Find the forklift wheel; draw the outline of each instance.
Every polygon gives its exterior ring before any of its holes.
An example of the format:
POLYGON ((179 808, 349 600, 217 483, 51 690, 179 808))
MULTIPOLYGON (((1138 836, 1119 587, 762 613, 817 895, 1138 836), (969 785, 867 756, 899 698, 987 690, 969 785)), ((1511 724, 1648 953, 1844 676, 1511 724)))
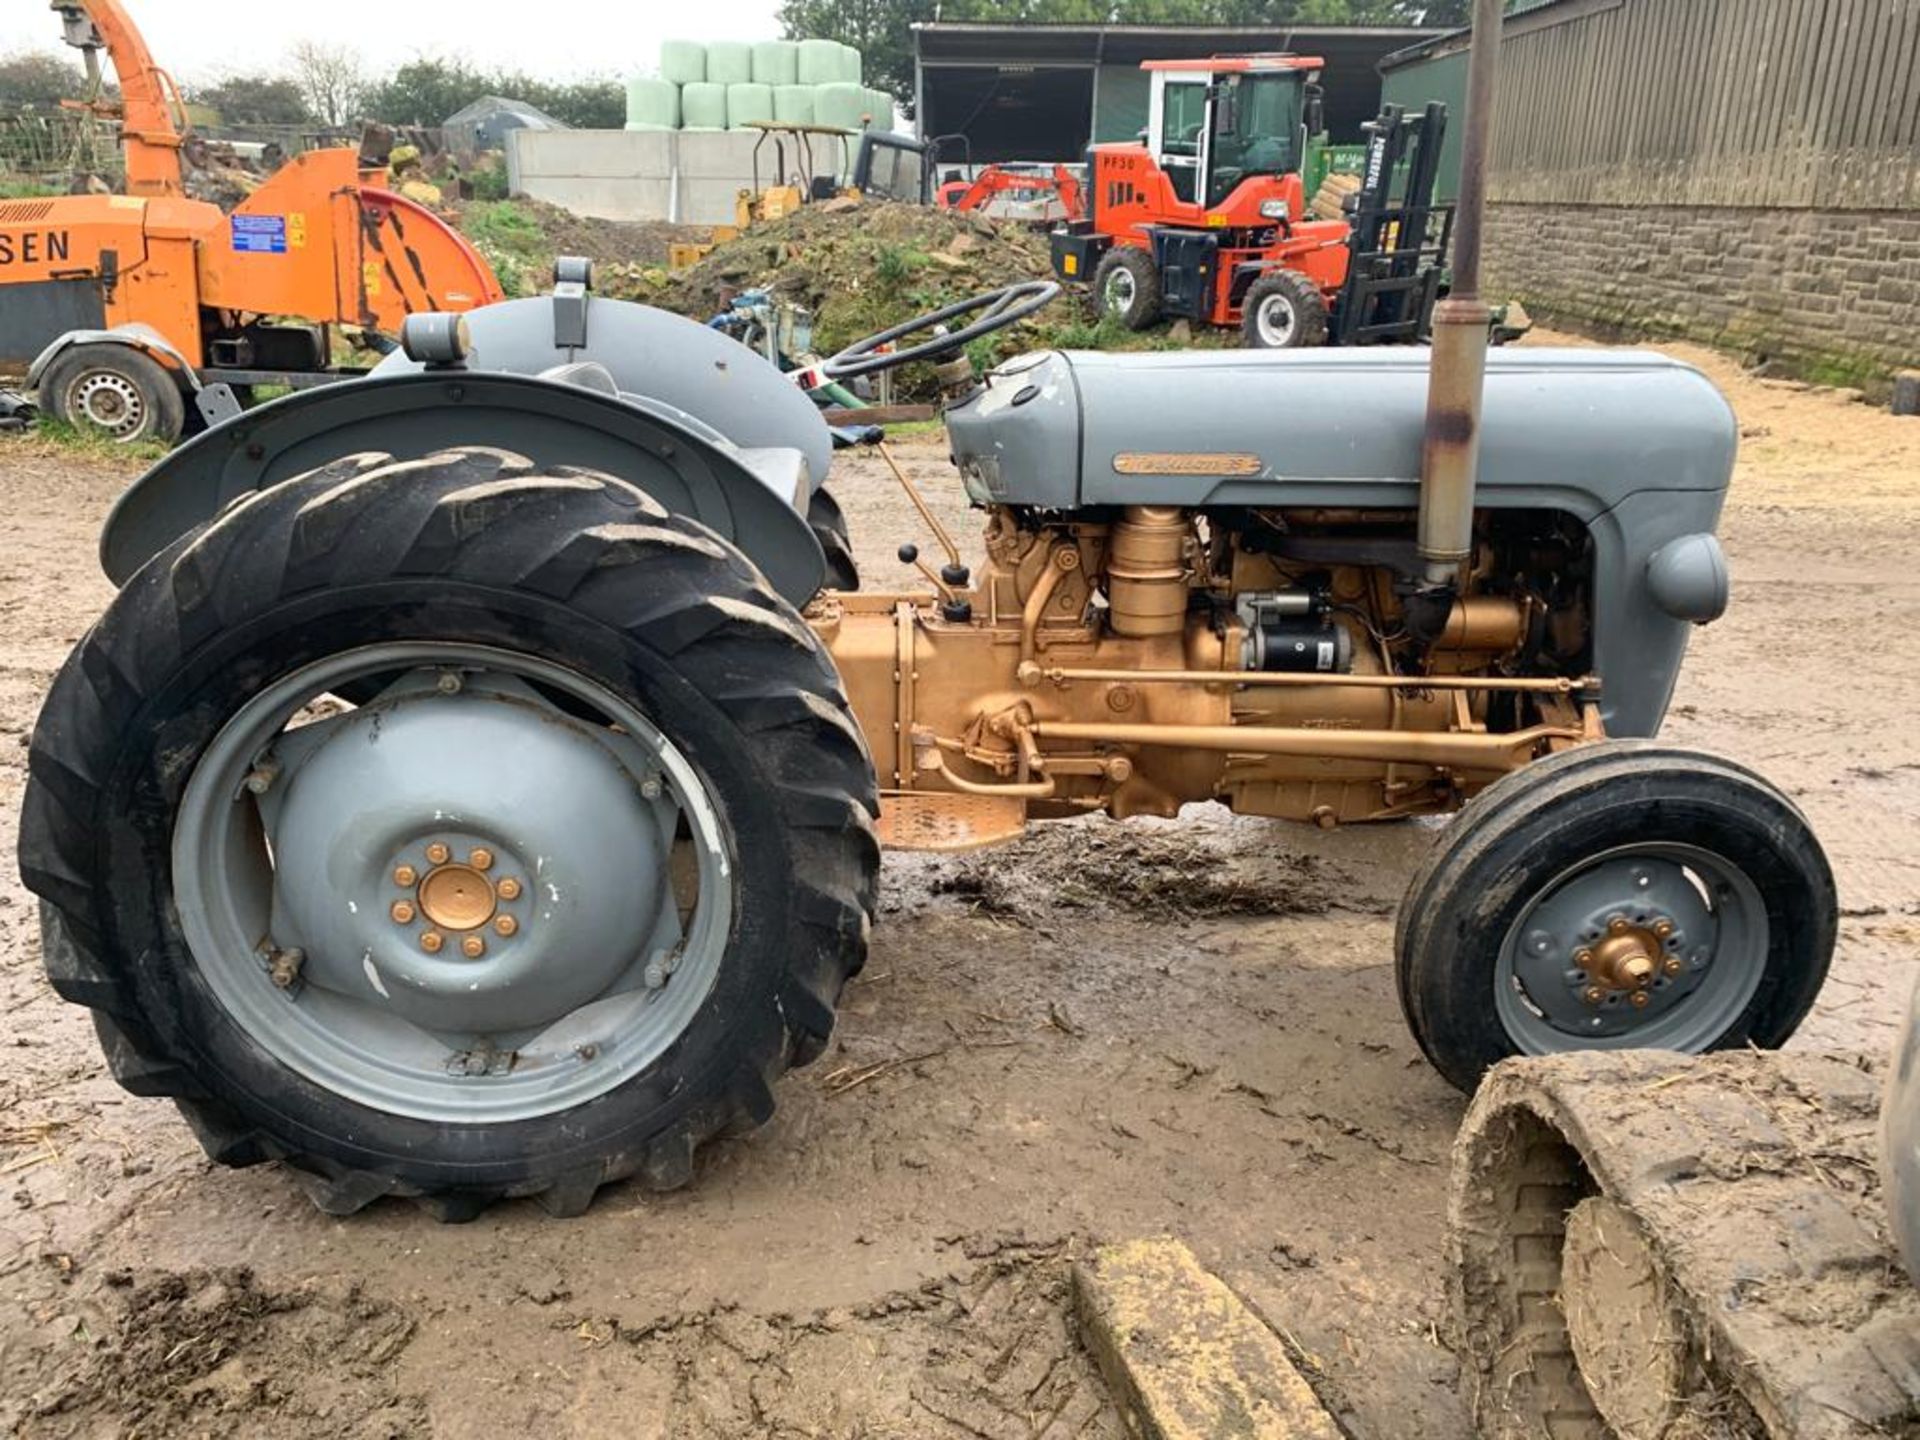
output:
POLYGON ((1131 330, 1140 331, 1152 326, 1161 318, 1161 289, 1159 275, 1150 253, 1137 247, 1119 246, 1109 251, 1096 267, 1092 288, 1096 311, 1101 319, 1114 318, 1131 330))
POLYGON ((1292 270, 1273 270, 1254 281, 1247 291, 1243 304, 1242 332, 1244 347, 1284 349, 1317 347, 1326 343, 1328 335, 1328 307, 1320 291, 1307 276, 1292 270))
POLYGON ((73 345, 50 364, 39 385, 43 408, 53 419, 122 444, 154 439, 170 445, 180 438, 185 424, 185 401, 171 376, 154 359, 128 346, 116 344, 73 345))

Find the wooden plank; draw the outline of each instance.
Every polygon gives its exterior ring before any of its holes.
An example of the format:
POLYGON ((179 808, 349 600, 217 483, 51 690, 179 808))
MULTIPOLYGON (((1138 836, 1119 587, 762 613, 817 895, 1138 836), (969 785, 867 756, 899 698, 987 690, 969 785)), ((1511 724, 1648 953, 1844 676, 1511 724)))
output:
POLYGON ((1149 1440, 1339 1440, 1342 1434, 1274 1333, 1221 1281, 1201 1267, 1186 1245, 1168 1237, 1107 1246, 1073 1268, 1074 1293, 1084 1336, 1129 1424, 1130 1434, 1149 1440))
POLYGON ((880 425, 913 423, 935 419, 939 408, 929 404, 900 404, 889 406, 872 406, 856 409, 831 407, 821 412, 829 424, 840 425, 876 424, 880 425))

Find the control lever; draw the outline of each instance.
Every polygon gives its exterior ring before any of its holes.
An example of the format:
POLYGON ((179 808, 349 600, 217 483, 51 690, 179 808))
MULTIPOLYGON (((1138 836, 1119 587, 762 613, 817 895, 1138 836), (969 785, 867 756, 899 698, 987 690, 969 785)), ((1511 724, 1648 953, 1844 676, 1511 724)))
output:
MULTIPOLYGON (((910 500, 945 552, 948 562, 940 574, 947 587, 960 588, 970 585, 970 571, 963 563, 957 545, 927 504, 917 488, 894 458, 888 446, 882 441, 876 447, 910 500)), ((902 555, 908 563, 917 563, 902 555)))
POLYGON ((952 623, 965 623, 972 618, 971 604, 942 576, 951 572, 954 567, 948 567, 939 575, 920 558, 918 546, 909 542, 901 545, 897 552, 900 562, 915 566, 940 596, 942 617, 952 623))

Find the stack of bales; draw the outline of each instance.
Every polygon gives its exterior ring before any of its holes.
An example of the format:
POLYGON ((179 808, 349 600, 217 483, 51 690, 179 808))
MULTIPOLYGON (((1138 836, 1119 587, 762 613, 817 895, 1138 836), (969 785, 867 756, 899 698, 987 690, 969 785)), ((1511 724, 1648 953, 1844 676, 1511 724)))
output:
POLYGON ((658 76, 637 76, 628 83, 627 129, 643 131, 739 129, 756 122, 828 125, 847 130, 892 129, 892 96, 862 84, 862 58, 859 51, 831 40, 811 39, 802 41, 724 42, 667 41, 662 43, 658 76))

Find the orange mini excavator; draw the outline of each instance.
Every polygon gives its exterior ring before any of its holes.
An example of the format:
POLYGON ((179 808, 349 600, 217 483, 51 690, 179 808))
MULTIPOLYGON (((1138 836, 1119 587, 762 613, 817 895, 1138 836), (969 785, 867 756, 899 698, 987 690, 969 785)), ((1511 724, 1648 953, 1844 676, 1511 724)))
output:
POLYGON ((409 312, 465 310, 504 298, 490 267, 467 241, 430 210, 389 190, 384 156, 346 147, 309 151, 288 162, 232 212, 186 196, 181 153, 190 130, 177 90, 117 0, 55 0, 68 43, 84 51, 96 109, 103 49, 117 74, 127 193, 0 201, 0 365, 29 365, 28 380, 50 416, 122 439, 176 439, 184 430, 231 414, 259 384, 303 387, 331 382, 348 373, 331 366, 331 327, 343 325, 395 336, 409 312))

